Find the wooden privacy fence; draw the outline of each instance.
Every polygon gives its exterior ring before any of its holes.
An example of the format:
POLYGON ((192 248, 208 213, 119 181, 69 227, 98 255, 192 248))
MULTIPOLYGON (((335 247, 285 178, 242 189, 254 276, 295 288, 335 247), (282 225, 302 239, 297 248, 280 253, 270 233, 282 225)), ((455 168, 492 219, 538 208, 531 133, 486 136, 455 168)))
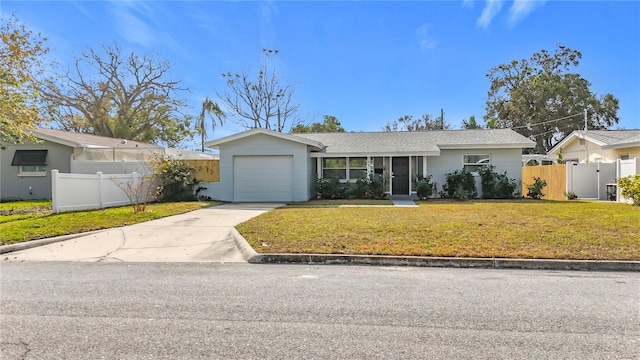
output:
POLYGON ((522 167, 522 188, 523 196, 526 196, 528 186, 534 183, 533 176, 538 177, 547 182, 547 186, 542 189, 544 195, 543 199, 554 200, 565 200, 564 192, 565 194, 567 187, 566 164, 559 164, 557 165, 532 166, 522 167))
POLYGON ((194 179, 198 182, 220 182, 220 178, 219 159, 203 159, 201 160, 182 160, 194 167, 194 179))

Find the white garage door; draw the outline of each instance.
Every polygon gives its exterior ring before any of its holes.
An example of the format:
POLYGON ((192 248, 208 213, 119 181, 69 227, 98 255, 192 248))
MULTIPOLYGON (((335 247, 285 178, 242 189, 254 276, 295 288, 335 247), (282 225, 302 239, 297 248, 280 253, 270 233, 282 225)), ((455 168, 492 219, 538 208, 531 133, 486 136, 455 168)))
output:
POLYGON ((243 202, 272 202, 293 201, 293 156, 234 156, 234 201, 243 202))

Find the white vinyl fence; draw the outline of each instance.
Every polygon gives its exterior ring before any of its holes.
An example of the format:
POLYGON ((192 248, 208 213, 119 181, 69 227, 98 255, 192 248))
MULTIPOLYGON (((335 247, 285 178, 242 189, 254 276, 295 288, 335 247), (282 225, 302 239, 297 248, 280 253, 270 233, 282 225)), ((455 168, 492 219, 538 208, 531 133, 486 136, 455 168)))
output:
POLYGON ((577 195, 578 198, 587 199, 592 199, 607 200, 607 184, 616 183, 616 164, 612 163, 579 163, 569 162, 566 166, 566 183, 567 193, 571 192, 577 195))
POLYGON ((57 170, 52 170, 52 205, 54 213, 69 211, 104 208, 127 205, 131 204, 131 200, 137 197, 146 201, 155 201, 155 184, 137 173, 129 174, 104 174, 100 172, 93 174, 81 174, 61 173, 57 170))
MULTIPOLYGON (((631 175, 640 174, 640 158, 632 158, 634 159, 622 160, 617 160, 617 173, 618 179, 626 177, 631 175)), ((624 202, 631 203, 633 200, 626 198, 622 197, 620 193, 620 189, 618 187, 617 192, 617 200, 620 202, 624 202)))

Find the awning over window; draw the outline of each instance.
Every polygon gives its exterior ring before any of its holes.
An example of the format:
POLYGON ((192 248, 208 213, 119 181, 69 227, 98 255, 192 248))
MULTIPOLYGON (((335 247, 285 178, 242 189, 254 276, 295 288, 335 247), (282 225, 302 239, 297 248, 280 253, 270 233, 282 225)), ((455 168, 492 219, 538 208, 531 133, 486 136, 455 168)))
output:
POLYGON ((13 166, 41 166, 46 164, 46 158, 48 150, 16 150, 11 164, 13 166))

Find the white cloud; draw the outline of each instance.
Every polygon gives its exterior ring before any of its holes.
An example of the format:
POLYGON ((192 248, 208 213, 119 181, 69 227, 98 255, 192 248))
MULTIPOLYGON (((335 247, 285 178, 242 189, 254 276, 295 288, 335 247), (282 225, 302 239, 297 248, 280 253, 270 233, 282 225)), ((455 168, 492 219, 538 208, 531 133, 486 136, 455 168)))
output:
POLYGON ((142 5, 140 3, 120 2, 114 2, 112 10, 116 31, 121 37, 128 41, 150 49, 156 41, 156 38, 150 26, 140 16, 141 10, 135 7, 142 5))
POLYGON ((475 0, 463 0, 462 6, 466 8, 473 8, 475 0))
POLYGON ((422 52, 426 52, 436 47, 437 41, 430 34, 429 28, 430 26, 426 23, 417 28, 416 31, 417 38, 421 53, 422 52))
POLYGON ((546 0, 514 0, 513 4, 509 11, 509 17, 507 22, 510 26, 514 26, 516 24, 532 12, 534 8, 535 8, 544 4, 546 0))
POLYGON ((487 0, 485 6, 482 11, 481 16, 477 20, 477 25, 481 27, 486 29, 489 25, 495 16, 500 12, 502 5, 502 0, 487 0))
POLYGON ((266 48, 273 47, 276 40, 276 28, 274 22, 274 18, 278 16, 279 10, 276 4, 270 0, 266 2, 260 3, 261 22, 260 26, 261 32, 260 30, 261 45, 266 48))

